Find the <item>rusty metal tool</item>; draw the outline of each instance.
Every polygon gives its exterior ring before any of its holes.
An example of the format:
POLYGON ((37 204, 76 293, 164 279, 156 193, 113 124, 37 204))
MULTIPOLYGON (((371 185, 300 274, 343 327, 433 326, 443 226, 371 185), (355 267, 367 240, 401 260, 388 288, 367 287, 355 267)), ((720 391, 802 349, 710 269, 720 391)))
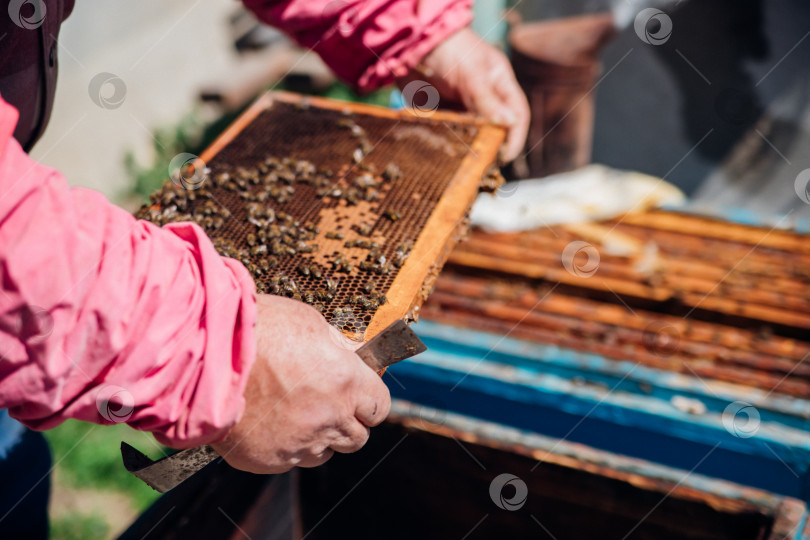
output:
MULTIPOLYGON (((174 488, 220 456, 213 448, 207 445, 180 451, 168 457, 155 461, 123 441, 120 447, 125 468, 158 492, 164 493, 174 488)), ((397 320, 376 336, 355 351, 366 364, 377 372, 381 372, 390 365, 418 354, 428 349, 403 320, 397 320)))

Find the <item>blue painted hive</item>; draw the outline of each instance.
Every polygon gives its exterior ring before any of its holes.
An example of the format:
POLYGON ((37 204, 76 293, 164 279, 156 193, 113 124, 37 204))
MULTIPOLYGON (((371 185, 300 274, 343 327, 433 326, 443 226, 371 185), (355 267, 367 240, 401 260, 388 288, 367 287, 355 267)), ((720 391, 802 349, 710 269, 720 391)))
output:
POLYGON ((810 498, 810 303, 810 237, 789 230, 748 226, 692 215, 661 211, 635 215, 583 229, 557 227, 522 233, 492 234, 477 231, 453 252, 416 327, 430 351, 390 369, 388 383, 393 395, 407 400, 627 456, 804 499, 810 498), (617 243, 625 248, 620 255, 611 254, 617 243))

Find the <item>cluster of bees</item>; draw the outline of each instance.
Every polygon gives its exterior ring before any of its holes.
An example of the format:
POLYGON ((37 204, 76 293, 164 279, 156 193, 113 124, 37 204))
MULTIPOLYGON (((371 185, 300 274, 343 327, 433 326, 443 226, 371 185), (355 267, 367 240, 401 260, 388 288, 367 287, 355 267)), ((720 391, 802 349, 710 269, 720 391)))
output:
MULTIPOLYGON (((350 232, 328 231, 325 238, 344 240, 346 235, 357 236, 344 241, 344 247, 369 250, 364 260, 359 262, 345 254, 336 253, 326 266, 304 261, 290 268, 289 258, 301 254, 313 254, 320 248, 314 241, 320 232, 317 225, 299 220, 277 208, 293 198, 297 185, 311 185, 319 198, 343 199, 350 205, 379 199, 383 183, 401 178, 402 174, 397 165, 389 164, 380 174, 376 173, 373 165, 362 160, 371 149, 364 131, 351 120, 346 120, 346 127, 359 137, 359 151, 353 154, 355 173, 336 184, 332 171, 318 167, 306 160, 269 157, 251 167, 240 166, 214 172, 209 169, 202 171, 204 180, 190 189, 178 177, 166 181, 160 190, 150 196, 151 204, 141 208, 135 216, 160 225, 182 221, 194 222, 205 228, 219 254, 241 261, 253 276, 258 292, 284 296, 305 302, 334 320, 356 319, 360 312, 368 314, 387 302, 375 279, 369 279, 358 293, 339 300, 343 307, 327 308, 338 295, 338 275, 351 273, 355 268, 376 276, 389 275, 404 264, 413 245, 410 241, 398 246, 393 257, 386 257, 380 244, 371 240, 372 226, 365 223, 353 226, 350 232), (218 190, 229 191, 244 201, 245 221, 239 221, 243 242, 231 240, 234 225, 227 226, 228 232, 221 231, 233 214, 216 197, 224 197, 218 190)), ((397 210, 388 210, 383 215, 394 222, 402 217, 397 210)))
POLYGON ((197 223, 208 231, 217 231, 225 225, 225 220, 231 217, 231 212, 216 202, 210 190, 205 187, 194 190, 188 190, 180 183, 167 180, 160 190, 150 195, 151 205, 145 205, 136 212, 135 217, 139 219, 144 219, 161 226, 168 223, 189 221, 197 223), (204 201, 200 205, 196 201, 204 201))
MULTIPOLYGON (((352 272, 354 266, 350 259, 341 253, 332 260, 332 275, 327 277, 327 271, 317 264, 306 262, 299 263, 295 268, 295 275, 290 275, 277 270, 282 256, 265 253, 265 249, 276 253, 276 248, 259 243, 263 230, 256 233, 249 233, 247 237, 247 247, 237 247, 233 241, 219 237, 213 237, 214 246, 221 255, 240 260, 253 275, 259 293, 266 293, 284 296, 311 304, 318 311, 326 314, 326 306, 334 300, 337 293, 340 281, 335 274, 352 272), (313 282, 308 278, 323 280, 313 288, 306 288, 295 280, 313 282)), ((363 286, 362 293, 350 296, 347 301, 348 305, 330 312, 335 317, 350 314, 353 308, 365 311, 373 311, 388 301, 385 295, 379 291, 377 281, 371 277, 363 286)), ((368 251, 367 260, 359 263, 359 269, 379 274, 386 274, 392 271, 393 265, 385 262, 385 257, 378 246, 368 251)), ((395 257, 396 265, 403 264, 412 246, 412 242, 407 242, 398 247, 395 257)), ((298 231, 303 230, 310 234, 317 234, 317 228, 298 227, 298 231)), ((308 249, 317 249, 317 245, 308 244, 308 249)), ((293 255, 292 251, 283 255, 293 255)), ((286 235, 290 240, 294 237, 286 235)))
POLYGON ((505 180, 501 173, 500 169, 497 167, 492 167, 487 170, 483 176, 479 186, 480 192, 491 193, 496 192, 505 182, 505 180))

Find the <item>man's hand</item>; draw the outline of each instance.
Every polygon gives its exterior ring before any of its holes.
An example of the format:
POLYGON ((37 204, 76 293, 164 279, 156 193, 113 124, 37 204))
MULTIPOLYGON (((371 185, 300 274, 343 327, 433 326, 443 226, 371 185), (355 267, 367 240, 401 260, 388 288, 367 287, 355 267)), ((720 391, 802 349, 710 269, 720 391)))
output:
POLYGON ((296 466, 311 467, 324 463, 336 452, 353 452, 361 448, 369 438, 369 429, 383 421, 390 409, 390 394, 380 377, 353 352, 359 345, 345 338, 329 325, 317 311, 300 302, 268 295, 258 295, 258 321, 256 329, 258 352, 245 393, 247 405, 243 418, 229 433, 225 440, 212 446, 234 467, 256 473, 280 473, 296 466))
POLYGON ((413 80, 423 80, 433 85, 444 100, 461 104, 468 110, 509 128, 507 139, 501 151, 501 159, 505 162, 515 159, 524 146, 529 126, 530 112, 526 97, 516 80, 510 64, 504 54, 478 37, 470 28, 464 28, 449 37, 424 58, 420 66, 398 82, 401 88, 413 80))

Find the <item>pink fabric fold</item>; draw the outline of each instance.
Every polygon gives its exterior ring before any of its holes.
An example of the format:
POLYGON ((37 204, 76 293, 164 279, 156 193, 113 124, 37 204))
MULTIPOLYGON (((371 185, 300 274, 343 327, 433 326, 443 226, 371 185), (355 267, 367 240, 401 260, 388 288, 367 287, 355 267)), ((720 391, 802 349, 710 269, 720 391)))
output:
POLYGON ((448 36, 469 24, 472 18, 471 9, 472 1, 466 0, 243 0, 244 4, 256 14, 259 19, 286 32, 301 45, 317 52, 339 77, 361 91, 368 91, 390 83, 397 77, 404 76, 434 48, 448 36))

